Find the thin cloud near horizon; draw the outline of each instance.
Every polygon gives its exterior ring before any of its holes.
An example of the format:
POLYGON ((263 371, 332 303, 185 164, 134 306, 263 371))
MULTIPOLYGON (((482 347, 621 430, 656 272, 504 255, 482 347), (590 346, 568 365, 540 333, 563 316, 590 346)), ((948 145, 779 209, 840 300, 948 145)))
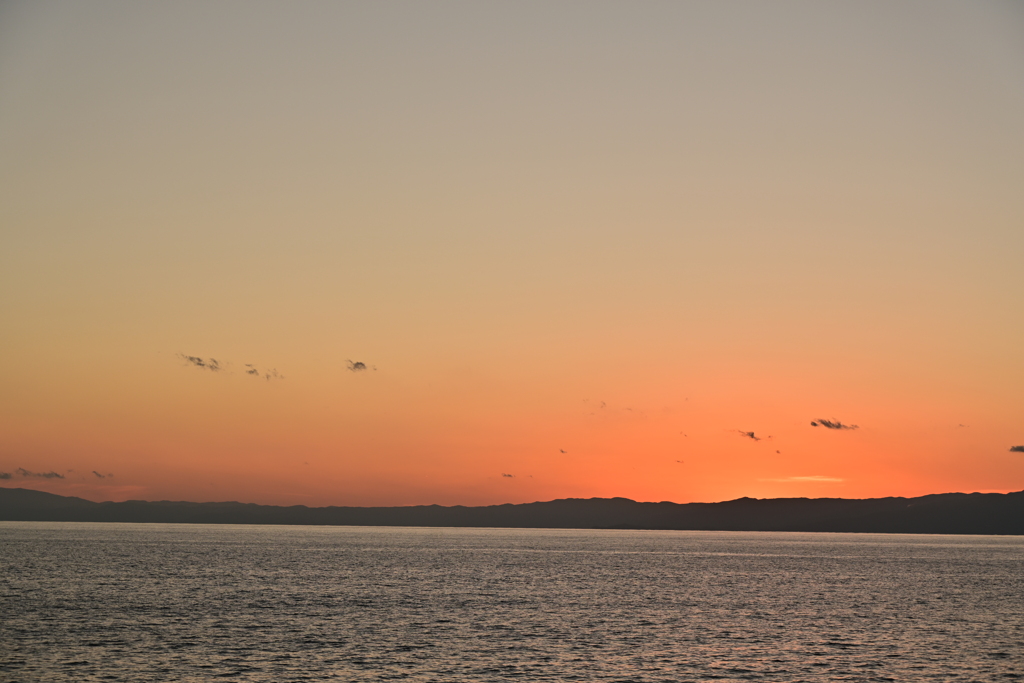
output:
POLYGON ((794 476, 782 478, 767 478, 761 479, 758 481, 769 482, 792 483, 838 483, 846 481, 842 478, 819 475, 811 475, 809 476, 794 476))
MULTIPOLYGON (((54 471, 44 472, 33 472, 20 467, 15 470, 14 474, 26 478, 62 479, 66 477, 65 476, 54 471)), ((0 474, 0 479, 9 479, 13 478, 13 474, 4 472, 0 474)))
MULTIPOLYGON (((65 480, 66 476, 55 471, 41 472, 31 471, 20 467, 11 472, 0 472, 0 480, 12 480, 16 477, 45 479, 56 480, 65 480)), ((100 479, 113 478, 115 474, 111 473, 103 474, 95 470, 91 470, 90 473, 100 479)), ((68 468, 67 473, 78 474, 78 470, 68 468)), ((80 474, 79 478, 82 478, 80 474)))

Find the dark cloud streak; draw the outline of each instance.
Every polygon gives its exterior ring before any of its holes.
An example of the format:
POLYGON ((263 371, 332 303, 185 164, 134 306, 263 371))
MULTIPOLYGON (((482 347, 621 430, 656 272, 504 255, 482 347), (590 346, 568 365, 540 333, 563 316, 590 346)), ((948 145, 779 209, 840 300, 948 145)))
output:
POLYGON ((206 359, 199 357, 179 353, 177 356, 188 363, 196 367, 209 370, 213 372, 217 372, 223 369, 220 362, 213 358, 206 359))
POLYGON ((812 421, 810 424, 815 427, 822 426, 828 429, 837 430, 855 430, 859 428, 859 426, 850 424, 851 425, 844 424, 837 420, 818 419, 817 421, 812 421))
POLYGON ((30 477, 50 479, 65 479, 64 475, 58 473, 53 471, 49 472, 44 472, 38 473, 29 471, 23 468, 18 468, 15 472, 22 477, 28 478, 30 477))

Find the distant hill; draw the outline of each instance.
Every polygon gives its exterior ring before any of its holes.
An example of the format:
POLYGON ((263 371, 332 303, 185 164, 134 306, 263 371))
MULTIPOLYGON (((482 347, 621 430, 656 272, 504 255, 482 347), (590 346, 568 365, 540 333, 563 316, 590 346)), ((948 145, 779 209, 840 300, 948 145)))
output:
POLYGON ((1024 535, 1024 491, 1006 494, 958 493, 937 494, 913 498, 847 499, 826 498, 742 499, 716 503, 642 503, 623 498, 562 499, 545 502, 483 506, 332 507, 274 506, 231 502, 201 503, 158 501, 95 502, 19 488, 0 488, 0 520, 167 523, 465 527, 782 531, 1024 535))

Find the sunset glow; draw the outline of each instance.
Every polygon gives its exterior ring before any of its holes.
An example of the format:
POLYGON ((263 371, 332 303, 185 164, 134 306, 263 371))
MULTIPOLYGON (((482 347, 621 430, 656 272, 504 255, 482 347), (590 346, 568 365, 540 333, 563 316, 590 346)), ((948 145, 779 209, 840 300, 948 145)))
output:
POLYGON ((0 476, 0 484, 101 500, 226 500, 293 505, 482 505, 587 496, 683 502, 753 497, 875 497, 1024 489, 1024 380, 1024 11, 1013 3, 317 3, 98 3, 0 5, 0 476))

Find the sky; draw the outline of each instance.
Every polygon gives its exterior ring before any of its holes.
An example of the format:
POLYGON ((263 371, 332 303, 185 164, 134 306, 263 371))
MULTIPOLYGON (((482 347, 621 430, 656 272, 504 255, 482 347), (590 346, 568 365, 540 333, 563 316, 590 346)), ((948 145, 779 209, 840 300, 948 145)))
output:
POLYGON ((618 496, 644 501, 709 502, 743 497, 871 497, 1024 490, 1024 434, 1024 5, 1017 2, 397 2, 100 2, 0 2, 0 484, 100 500, 225 500, 288 505, 475 505, 618 496))

